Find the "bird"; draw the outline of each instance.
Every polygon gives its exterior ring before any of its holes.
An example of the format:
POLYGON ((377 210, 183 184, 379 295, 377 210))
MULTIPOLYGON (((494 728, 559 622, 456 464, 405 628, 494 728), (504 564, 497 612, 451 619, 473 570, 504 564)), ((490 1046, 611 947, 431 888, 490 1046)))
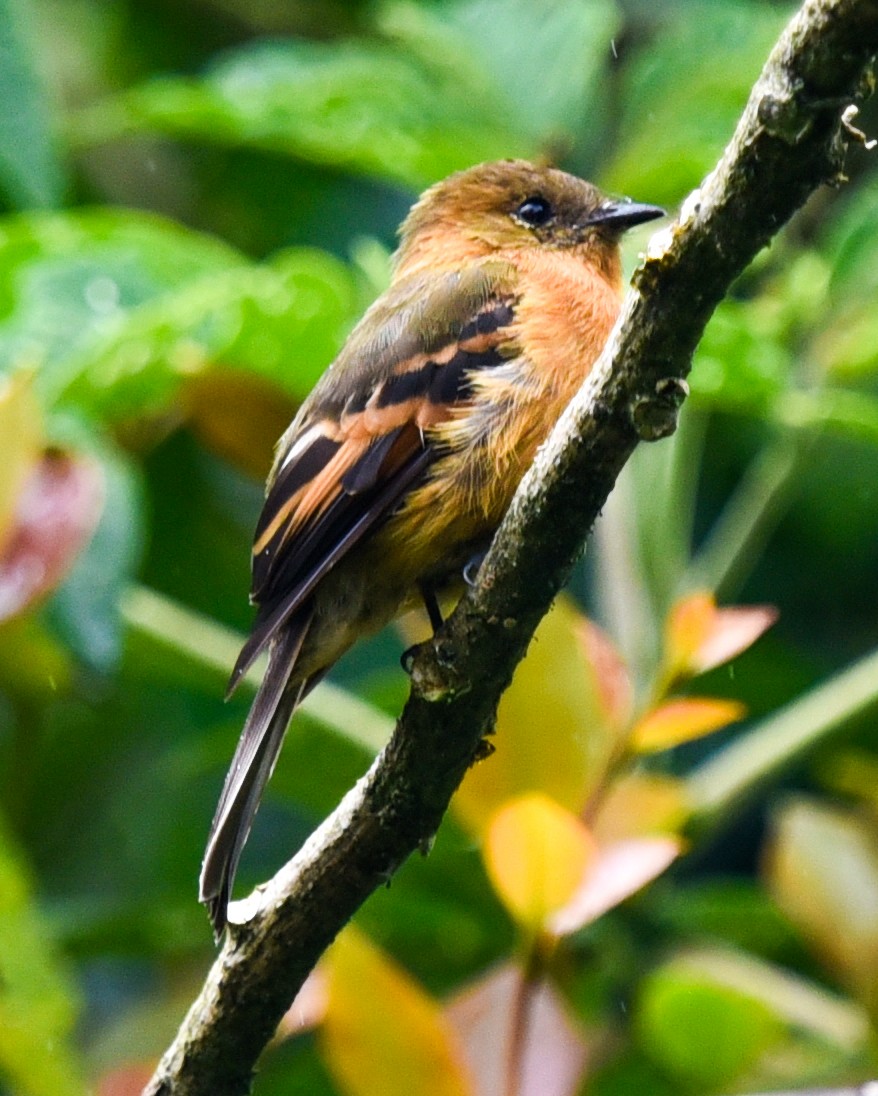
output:
POLYGON ((292 715, 305 696, 359 638, 377 631, 403 612, 423 603, 434 630, 443 623, 437 596, 460 585, 460 575, 478 565, 537 449, 591 369, 618 315, 621 296, 620 238, 626 229, 664 215, 658 206, 607 197, 594 185, 559 169, 518 159, 476 164, 433 185, 415 202, 400 229, 389 288, 367 309, 278 442, 253 543, 251 601, 256 607, 255 622, 230 676, 229 695, 261 651, 268 650, 267 668, 247 718, 213 818, 200 876, 200 901, 206 905, 217 939, 222 935, 239 858, 292 715))

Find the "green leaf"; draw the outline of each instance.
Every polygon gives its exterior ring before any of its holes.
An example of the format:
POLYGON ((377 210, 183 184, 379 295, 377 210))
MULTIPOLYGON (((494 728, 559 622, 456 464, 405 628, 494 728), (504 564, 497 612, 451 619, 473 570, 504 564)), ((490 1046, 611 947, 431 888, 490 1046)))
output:
POLYGON ((792 955, 799 959, 801 950, 797 943, 793 927, 761 887, 752 879, 741 877, 710 878, 685 885, 657 887, 651 891, 650 911, 665 932, 681 938, 714 938, 769 959, 777 960, 792 955))
POLYGON ((0 0, 0 100, 4 104, 0 116, 0 188, 15 207, 21 208, 54 206, 60 204, 66 185, 66 178, 52 130, 50 104, 35 64, 29 39, 32 29, 27 22, 28 8, 17 0, 0 0))
POLYGON ((878 319, 874 307, 874 297, 860 299, 856 296, 851 296, 840 309, 821 324, 821 328, 814 341, 812 349, 813 356, 825 372, 833 374, 833 378, 856 379, 873 374, 878 368, 878 319))
POLYGON ((655 1096, 680 1096, 679 1086, 668 1079, 652 1061, 635 1049, 626 1046, 624 1052, 606 1066, 598 1066, 596 1071, 590 1076, 588 1088, 589 1096, 641 1096, 645 1093, 655 1096))
POLYGON ((59 214, 32 214, 13 217, 0 224, 0 373, 22 364, 37 367, 37 386, 49 401, 71 378, 67 363, 104 331, 116 328, 130 310, 181 287, 192 279, 245 262, 238 252, 210 237, 186 230, 162 218, 146 214, 111 209, 59 214))
POLYGON ((646 1052, 669 1073, 684 1084, 712 1088, 732 1082, 746 1070, 780 1037, 784 1028, 773 1010, 756 996, 716 982, 708 975, 679 965, 669 964, 650 975, 642 985, 637 1016, 638 1038, 646 1052))
POLYGON ((730 0, 720 5, 708 1, 674 6, 674 14, 660 34, 624 71, 625 89, 619 129, 622 140, 616 156, 601 178, 607 189, 636 194, 642 200, 672 204, 700 182, 726 145, 767 55, 786 18, 786 13, 758 3, 730 0))
POLYGON ((484 105, 484 87, 475 88, 419 63, 415 58, 389 44, 353 40, 330 44, 303 41, 263 42, 236 50, 198 79, 158 78, 135 88, 117 99, 94 107, 80 118, 80 139, 90 144, 147 128, 175 135, 236 147, 245 146, 302 158, 311 162, 389 179, 418 188, 476 161, 532 151, 529 144, 504 127, 487 120, 492 114, 484 105))
POLYGON ((764 299, 742 302, 728 299, 718 307, 706 329, 695 356, 691 378, 693 397, 700 403, 727 409, 750 411, 766 409, 784 386, 792 368, 792 359, 789 349, 784 345, 774 309, 770 300, 764 299))
POLYGON ((650 974, 642 985, 635 1019, 639 1042, 644 1051, 687 1088, 703 1091, 727 1090, 738 1078, 748 1092, 756 1079, 777 1069, 783 1081, 795 1086, 812 1067, 809 1059, 854 1059, 865 1052, 870 1030, 867 1016, 861 1008, 792 973, 731 949, 699 948, 681 953, 650 974))
POLYGON ((44 402, 75 404, 90 414, 115 421, 166 411, 186 379, 217 364, 260 374, 301 400, 337 351, 350 324, 357 301, 353 277, 341 261, 314 249, 290 249, 261 265, 249 264, 238 252, 215 239, 185 229, 157 217, 127 211, 95 210, 83 213, 21 216, 8 220, 0 244, 0 370, 32 363, 44 402))
POLYGON ((460 38, 509 103, 518 128, 543 144, 577 142, 602 114, 600 107, 607 84, 607 69, 612 58, 611 42, 621 23, 616 5, 608 0, 572 4, 565 0, 454 0, 442 9, 443 18, 459 32, 460 38))
POLYGON ((778 400, 772 415, 786 426, 798 429, 824 428, 840 435, 878 445, 878 399, 868 394, 839 388, 827 388, 814 391, 792 390, 786 393, 778 400))
POLYGON ((856 301, 873 301, 878 289, 878 273, 874 259, 878 236, 878 195, 874 187, 864 186, 852 191, 843 202, 838 203, 823 235, 821 252, 831 271, 829 287, 832 299, 842 306, 852 299, 856 301))
POLYGON ((100 671, 107 672, 117 665, 122 649, 122 621, 120 599, 140 559, 144 534, 141 486, 131 465, 118 453, 105 444, 91 450, 100 462, 104 481, 104 506, 99 523, 88 545, 53 598, 49 608, 51 622, 79 658, 100 671))
POLYGON ((65 363, 65 372, 73 379, 58 396, 108 420, 134 418, 162 411, 175 398, 183 381, 217 367, 250 371, 268 379, 301 401, 336 353, 351 322, 356 299, 352 279, 344 265, 325 253, 302 248, 281 253, 272 262, 259 266, 236 266, 197 278, 174 293, 158 297, 95 329, 93 338, 65 363))
POLYGON ((66 973, 61 966, 45 922, 33 902, 27 873, 4 828, 0 825, 0 1075, 6 1078, 18 1096, 84 1096, 87 1090, 82 1068, 72 1048, 71 1035, 79 1007, 66 973))

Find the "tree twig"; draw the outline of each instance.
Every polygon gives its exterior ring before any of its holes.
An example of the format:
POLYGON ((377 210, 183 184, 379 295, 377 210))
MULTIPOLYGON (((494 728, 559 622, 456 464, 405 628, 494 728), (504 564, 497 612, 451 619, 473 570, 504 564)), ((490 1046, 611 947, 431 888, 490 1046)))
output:
POLYGON ((230 1096, 248 1091, 256 1060, 318 957, 366 898, 418 847, 425 848, 437 829, 450 798, 492 728, 497 704, 537 625, 567 577, 619 472, 638 441, 661 438, 673 431, 693 350, 711 313, 740 272, 818 185, 841 179, 845 141, 857 138, 841 121, 846 106, 872 91, 867 67, 878 50, 878 0, 808 0, 785 30, 756 84, 733 139, 715 170, 685 202, 678 221, 653 241, 603 355, 525 477, 472 589, 446 624, 414 662, 411 695, 390 742, 370 770, 295 857, 269 883, 232 908, 230 934, 197 999, 145 1091, 150 1096, 230 1096))

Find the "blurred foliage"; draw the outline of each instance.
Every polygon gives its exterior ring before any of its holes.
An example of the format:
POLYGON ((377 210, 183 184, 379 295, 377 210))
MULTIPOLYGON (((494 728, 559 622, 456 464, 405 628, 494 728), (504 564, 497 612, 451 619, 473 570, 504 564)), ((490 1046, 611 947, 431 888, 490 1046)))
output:
MULTIPOLYGON (((276 437, 385 279, 396 226, 420 188, 451 171, 494 156, 548 157, 612 190, 675 207, 712 166, 791 7, 762 0, 397 0, 341 4, 340 0, 1 0, 0 22, 0 676, 0 1093, 136 1093, 177 1025, 214 952, 194 890, 206 828, 249 698, 220 699, 247 610, 249 540, 276 437)), ((494 757, 470 773, 429 857, 410 862, 368 905, 289 1014, 262 1064, 255 1091, 316 1096, 382 1092, 558 1094, 725 1093, 857 1082, 875 1074, 878 1013, 878 613, 878 205, 874 157, 852 146, 846 186, 817 194, 720 306, 697 353, 690 399, 675 439, 638 450, 620 481, 567 598, 548 619, 501 707, 494 757)), ((245 855, 241 887, 266 878, 368 765, 405 693, 396 632, 355 649, 298 716, 245 855)), ((859 120, 870 135, 878 128, 874 103, 859 120)), ((628 240, 630 270, 647 232, 628 240)))

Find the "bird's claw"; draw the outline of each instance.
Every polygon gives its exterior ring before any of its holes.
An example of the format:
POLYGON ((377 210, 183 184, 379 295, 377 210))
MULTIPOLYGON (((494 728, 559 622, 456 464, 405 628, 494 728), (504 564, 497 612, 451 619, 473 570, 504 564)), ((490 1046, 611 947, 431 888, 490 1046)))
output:
POLYGON ((487 548, 475 553, 463 567, 462 574, 465 583, 471 587, 475 585, 481 566, 487 554, 487 548))

